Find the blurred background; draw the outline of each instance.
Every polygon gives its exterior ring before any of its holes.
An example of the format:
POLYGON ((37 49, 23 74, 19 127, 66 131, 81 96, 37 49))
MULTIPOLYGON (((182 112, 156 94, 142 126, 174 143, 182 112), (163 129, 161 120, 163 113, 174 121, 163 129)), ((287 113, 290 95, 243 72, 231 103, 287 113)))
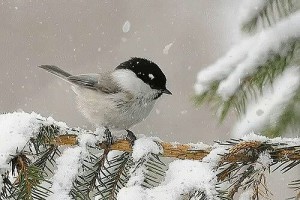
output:
MULTIPOLYGON (((120 1, 100 1, 96 0, 86 1, 59 1, 18 0, 14 1, 2 1, 0 5, 0 66, 1 70, 0 77, 0 112, 10 112, 21 110, 28 112, 34 111, 46 117, 51 116, 56 120, 65 122, 71 127, 80 127, 94 130, 93 126, 86 121, 77 110, 73 92, 68 84, 54 76, 36 67, 42 64, 56 65, 73 74, 105 71, 114 69, 117 65, 133 56, 147 58, 157 63, 168 77, 167 85, 174 95, 161 97, 149 117, 143 122, 135 126, 132 130, 137 134, 143 134, 157 136, 166 141, 191 142, 201 142, 211 143, 215 140, 224 140, 230 138, 230 130, 235 119, 233 114, 220 125, 217 118, 207 105, 196 108, 191 99, 194 94, 193 86, 196 79, 197 72, 218 59, 239 39, 239 30, 237 19, 239 0, 213 0, 175 1, 171 0, 155 1, 128 0, 120 1)), ((286 175, 272 181, 275 188, 290 181, 286 175)), ((289 196, 286 191, 272 190, 277 199, 283 199, 289 196)))

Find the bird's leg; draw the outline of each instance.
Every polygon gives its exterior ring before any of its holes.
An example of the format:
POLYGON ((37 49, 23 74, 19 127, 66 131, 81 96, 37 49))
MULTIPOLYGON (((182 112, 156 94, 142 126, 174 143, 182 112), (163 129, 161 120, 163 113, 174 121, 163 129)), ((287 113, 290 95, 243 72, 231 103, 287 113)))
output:
POLYGON ((114 140, 112 135, 109 129, 107 127, 104 132, 106 138, 106 142, 109 148, 114 142, 114 140))
POLYGON ((129 140, 132 146, 133 146, 136 139, 137 139, 135 135, 132 131, 128 130, 126 130, 127 132, 127 137, 126 135, 127 140, 129 140))

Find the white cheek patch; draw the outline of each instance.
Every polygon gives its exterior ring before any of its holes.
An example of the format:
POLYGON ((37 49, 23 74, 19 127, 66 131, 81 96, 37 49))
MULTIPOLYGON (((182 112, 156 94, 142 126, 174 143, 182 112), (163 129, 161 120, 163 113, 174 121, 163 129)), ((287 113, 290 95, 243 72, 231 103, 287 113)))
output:
POLYGON ((148 94, 152 92, 153 91, 149 85, 145 83, 139 78, 137 77, 135 73, 130 70, 124 69, 118 69, 112 73, 113 77, 119 85, 121 87, 130 92, 134 94, 148 94))

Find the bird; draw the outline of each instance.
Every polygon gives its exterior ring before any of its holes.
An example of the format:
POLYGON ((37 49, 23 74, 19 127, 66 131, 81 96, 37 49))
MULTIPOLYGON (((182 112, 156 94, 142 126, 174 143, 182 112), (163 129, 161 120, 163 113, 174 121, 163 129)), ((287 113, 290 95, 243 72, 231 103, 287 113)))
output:
POLYGON ((158 65, 148 59, 136 57, 133 57, 118 65, 114 70, 98 73, 92 73, 76 75, 72 75, 65 71, 54 65, 40 65, 39 67, 72 84, 72 89, 75 93, 78 110, 80 111, 87 120, 98 127, 104 127, 107 140, 110 146, 113 142, 111 130, 125 130, 127 133, 127 137, 133 144, 136 139, 135 135, 130 128, 142 121, 147 117, 153 108, 156 100, 164 94, 172 94, 166 87, 166 77, 158 65))

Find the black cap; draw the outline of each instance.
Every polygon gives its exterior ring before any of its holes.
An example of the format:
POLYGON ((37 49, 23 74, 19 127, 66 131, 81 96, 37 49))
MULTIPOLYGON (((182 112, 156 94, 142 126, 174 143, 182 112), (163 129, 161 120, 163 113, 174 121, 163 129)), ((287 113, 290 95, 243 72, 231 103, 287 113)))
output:
POLYGON ((127 69, 133 71, 136 75, 139 78, 153 89, 155 89, 159 90, 163 93, 169 94, 173 94, 168 90, 166 88, 166 78, 164 74, 161 70, 158 65, 151 61, 143 58, 138 58, 134 57, 130 59, 129 60, 122 63, 117 67, 116 66, 116 70, 121 69, 127 69))

